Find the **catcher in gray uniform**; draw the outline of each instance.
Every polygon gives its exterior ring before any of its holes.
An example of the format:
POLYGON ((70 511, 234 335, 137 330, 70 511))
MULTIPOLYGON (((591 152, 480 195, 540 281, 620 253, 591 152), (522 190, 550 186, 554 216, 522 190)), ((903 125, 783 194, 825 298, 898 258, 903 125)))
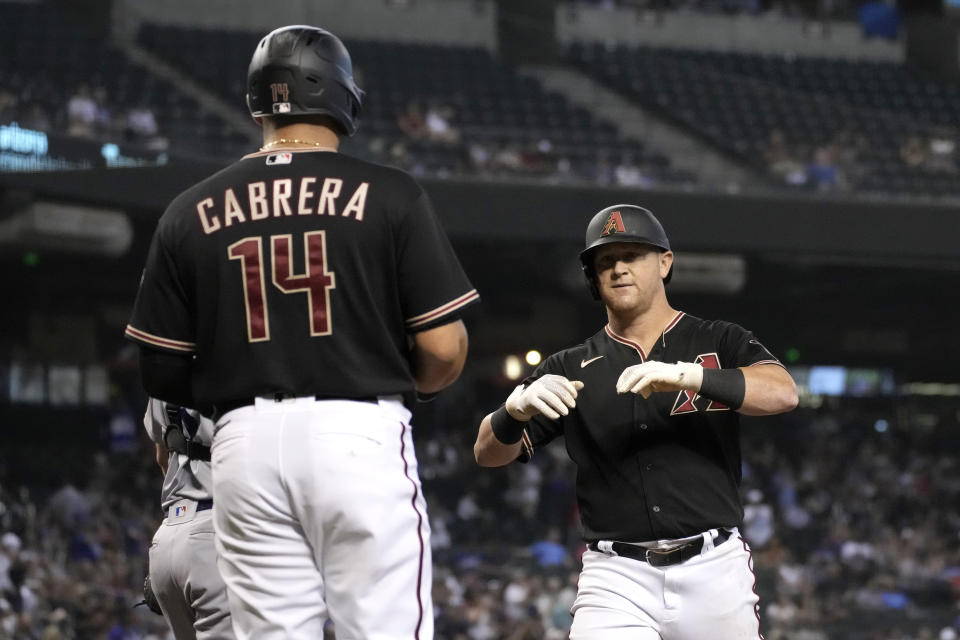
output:
POLYGON ((149 552, 149 579, 156 599, 177 640, 192 639, 234 639, 225 585, 218 571, 214 536, 211 468, 209 444, 212 440, 214 424, 194 410, 186 409, 150 398, 144 418, 144 425, 156 448, 156 459, 164 474, 161 498, 165 518, 155 534, 149 552))

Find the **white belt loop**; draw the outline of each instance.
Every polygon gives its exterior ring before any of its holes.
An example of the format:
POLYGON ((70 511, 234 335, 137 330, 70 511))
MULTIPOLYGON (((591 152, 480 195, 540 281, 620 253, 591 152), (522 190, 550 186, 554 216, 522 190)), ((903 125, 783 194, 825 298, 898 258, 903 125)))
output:
POLYGON ((612 556, 618 556, 617 552, 613 550, 613 542, 608 540, 602 540, 597 542, 597 550, 612 556))
POLYGON ((701 554, 715 548, 715 539, 719 534, 717 529, 711 529, 701 534, 704 540, 702 549, 701 550, 701 554))

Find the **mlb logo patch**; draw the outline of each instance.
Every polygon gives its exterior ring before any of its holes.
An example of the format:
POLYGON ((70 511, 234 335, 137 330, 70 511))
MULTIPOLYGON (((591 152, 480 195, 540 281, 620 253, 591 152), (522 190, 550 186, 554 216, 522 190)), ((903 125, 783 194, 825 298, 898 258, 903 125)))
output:
POLYGON ((169 507, 167 525, 175 525, 185 523, 193 520, 197 510, 197 502, 189 499, 182 499, 169 507))
POLYGON ((291 112, 291 104, 288 102, 275 102, 272 106, 272 110, 274 114, 285 114, 291 112))
POLYGON ((292 153, 278 153, 267 156, 266 161, 266 165, 282 165, 291 164, 293 155, 292 153))

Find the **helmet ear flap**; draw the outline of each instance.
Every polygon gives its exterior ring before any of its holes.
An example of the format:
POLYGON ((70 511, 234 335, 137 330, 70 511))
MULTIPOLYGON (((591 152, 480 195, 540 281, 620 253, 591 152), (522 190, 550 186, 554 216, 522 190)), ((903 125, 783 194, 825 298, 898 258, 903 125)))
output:
POLYGON ((595 300, 601 300, 600 294, 595 274, 594 274, 592 269, 585 264, 582 264, 582 269, 588 289, 595 300))

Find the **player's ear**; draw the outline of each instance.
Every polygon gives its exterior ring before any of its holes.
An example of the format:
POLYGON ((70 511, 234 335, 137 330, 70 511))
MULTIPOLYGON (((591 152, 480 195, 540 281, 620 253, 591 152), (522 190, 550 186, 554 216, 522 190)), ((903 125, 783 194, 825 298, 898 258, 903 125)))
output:
POLYGON ((674 256, 672 251, 667 250, 660 253, 660 278, 666 280, 671 272, 674 256))

